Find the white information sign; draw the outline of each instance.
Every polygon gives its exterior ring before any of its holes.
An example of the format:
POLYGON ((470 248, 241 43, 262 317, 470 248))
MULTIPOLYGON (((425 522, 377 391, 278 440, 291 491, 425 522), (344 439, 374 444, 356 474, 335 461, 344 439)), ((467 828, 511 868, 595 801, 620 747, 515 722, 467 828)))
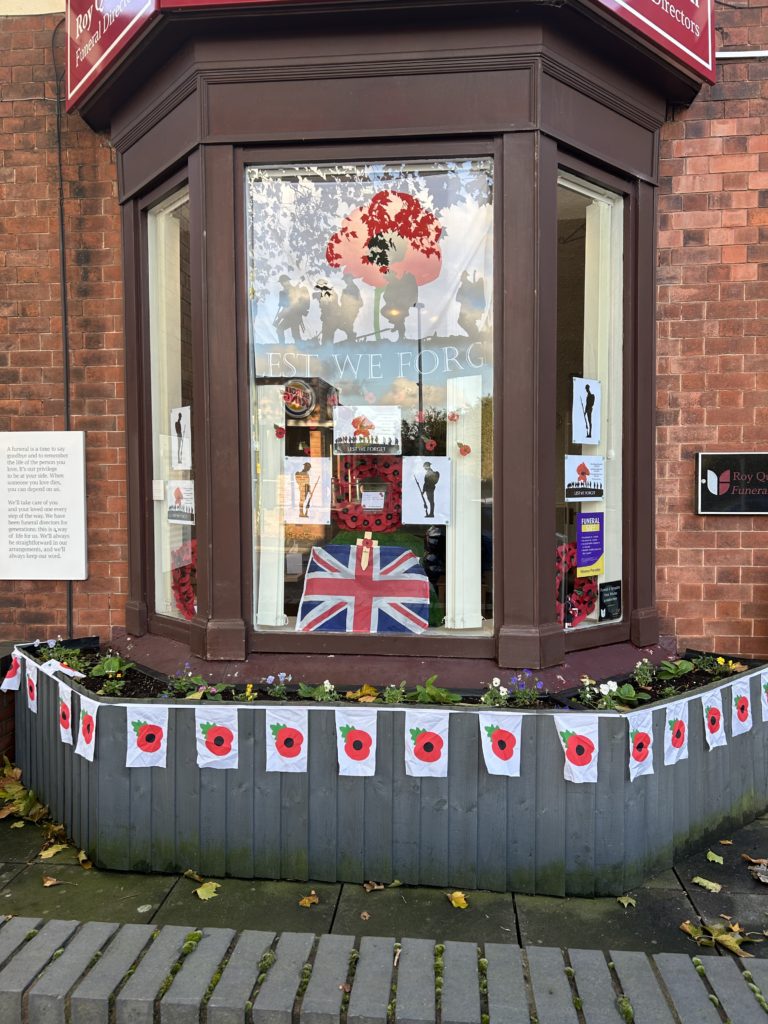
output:
POLYGON ((66 431, 0 432, 0 580, 82 580, 87 578, 86 496, 85 485, 85 436, 83 432, 66 431))

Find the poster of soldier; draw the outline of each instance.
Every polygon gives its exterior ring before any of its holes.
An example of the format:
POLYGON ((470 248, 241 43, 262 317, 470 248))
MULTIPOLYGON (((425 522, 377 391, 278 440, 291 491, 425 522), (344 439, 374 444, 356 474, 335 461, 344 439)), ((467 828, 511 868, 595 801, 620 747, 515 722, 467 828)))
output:
POLYGON ((171 448, 171 470, 192 470, 191 413, 191 406, 184 406, 171 409, 170 418, 171 448))
POLYGON ((573 444, 599 445, 601 436, 601 383, 596 380, 578 377, 573 377, 572 419, 572 440, 573 444))
POLYGON ((398 405, 385 406, 336 406, 333 410, 333 454, 378 454, 401 455, 401 409, 398 405))
POLYGON ((285 458, 284 480, 284 515, 286 523, 299 525, 318 524, 326 525, 330 523, 331 487, 331 460, 327 458, 298 456, 285 458))
POLYGON ((443 456, 432 456, 428 457, 403 457, 402 489, 402 523, 407 524, 432 524, 447 525, 450 521, 451 469, 451 458, 443 456))

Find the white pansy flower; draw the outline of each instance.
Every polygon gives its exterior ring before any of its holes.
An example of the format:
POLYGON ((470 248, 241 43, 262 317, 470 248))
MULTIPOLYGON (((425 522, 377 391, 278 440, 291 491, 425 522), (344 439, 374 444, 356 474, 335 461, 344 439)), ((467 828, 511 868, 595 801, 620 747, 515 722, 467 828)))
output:
POLYGON ((608 695, 611 691, 609 685, 605 683, 601 683, 599 686, 599 692, 603 695, 608 695))
POLYGON ((507 696, 509 692, 507 688, 503 686, 499 686, 499 695, 503 697, 507 696))
POLYGON ((333 688, 333 684, 328 680, 323 681, 323 687, 326 692, 330 692, 333 688))
POLYGON ((609 690, 609 692, 614 692, 618 690, 618 684, 614 681, 610 680, 607 685, 609 690))

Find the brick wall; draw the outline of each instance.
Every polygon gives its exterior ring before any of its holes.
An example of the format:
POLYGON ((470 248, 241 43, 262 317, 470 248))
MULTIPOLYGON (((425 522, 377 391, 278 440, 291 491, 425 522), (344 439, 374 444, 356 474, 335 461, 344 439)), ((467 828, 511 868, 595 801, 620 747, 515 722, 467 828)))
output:
MULTIPOLYGON (((717 85, 705 88, 687 110, 678 110, 662 130, 658 268, 657 593, 663 632, 676 636, 679 648, 688 645, 756 656, 768 656, 768 518, 695 516, 694 452, 699 451, 768 451, 768 61, 751 59, 719 63, 717 85)), ((745 0, 740 9, 717 5, 718 49, 768 49, 768 6, 745 0)))
MULTIPOLYGON (((0 17, 0 430, 51 430, 64 428, 56 127, 55 77, 51 50, 52 34, 62 15, 0 17)), ((63 118, 63 154, 70 316, 72 428, 87 431, 87 473, 90 579, 73 583, 75 635, 96 632, 108 638, 112 628, 123 624, 127 579, 122 303, 119 222, 114 155, 105 138, 96 135, 77 117, 63 118)), ((66 632, 66 585, 62 582, 19 582, 0 587, 0 639, 29 639, 66 632)), ((64 55, 62 31, 58 32, 57 65, 61 69, 64 55)))

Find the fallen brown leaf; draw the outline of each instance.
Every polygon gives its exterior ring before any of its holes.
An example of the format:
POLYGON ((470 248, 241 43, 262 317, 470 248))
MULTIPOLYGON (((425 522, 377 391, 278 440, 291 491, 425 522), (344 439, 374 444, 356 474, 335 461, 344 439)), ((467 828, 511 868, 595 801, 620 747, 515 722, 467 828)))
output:
POLYGON ((350 983, 343 983, 338 986, 341 991, 345 993, 351 992, 351 987, 352 987, 350 983))
POLYGON ((768 858, 752 858, 749 854, 742 853, 741 856, 742 859, 749 864, 755 865, 768 866, 768 858))
POLYGON ((310 894, 299 899, 298 905, 302 907, 307 908, 319 903, 319 898, 315 891, 311 890, 310 894))
POLYGON ((364 921, 368 921, 369 920, 371 915, 366 911, 364 911, 360 913, 360 919, 364 921))
POLYGON ((363 887, 366 893, 370 893, 370 892, 384 889, 384 884, 373 881, 368 881, 363 883, 363 887))
POLYGON ((722 839, 718 841, 720 845, 728 846, 732 846, 734 841, 726 839, 722 839))
POLYGON ((88 856, 84 850, 80 850, 78 854, 78 861, 81 867, 86 870, 90 870, 93 866, 91 861, 88 856))
POLYGON ((67 849, 67 844, 54 844, 42 850, 39 855, 41 859, 49 859, 55 856, 63 850, 67 849))
POLYGON ((204 883, 204 878, 196 872, 191 869, 187 869, 187 870, 183 872, 183 877, 190 879, 199 883, 204 883))
POLYGON ((43 876, 42 881, 43 887, 51 887, 60 885, 62 883, 54 877, 50 876, 43 876))

